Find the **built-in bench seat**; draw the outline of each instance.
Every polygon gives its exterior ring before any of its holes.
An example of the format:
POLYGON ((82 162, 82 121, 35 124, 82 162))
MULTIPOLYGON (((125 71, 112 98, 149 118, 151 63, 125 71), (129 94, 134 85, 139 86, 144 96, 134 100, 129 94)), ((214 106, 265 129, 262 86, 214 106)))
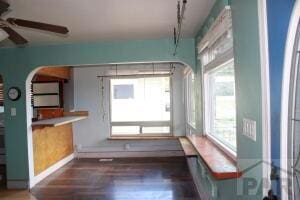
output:
POLYGON ((210 141, 207 137, 194 135, 184 137, 180 137, 179 140, 181 144, 184 151, 186 157, 199 156, 205 164, 211 173, 214 178, 218 180, 225 179, 232 179, 241 177, 242 172, 238 170, 237 164, 226 154, 218 147, 210 141))
POLYGON ((238 170, 237 164, 225 153, 217 146, 204 136, 190 135, 192 136, 180 137, 179 139, 185 155, 191 174, 193 178, 201 199, 210 199, 214 200, 221 199, 228 199, 237 193, 238 178, 242 176, 242 172, 238 170))

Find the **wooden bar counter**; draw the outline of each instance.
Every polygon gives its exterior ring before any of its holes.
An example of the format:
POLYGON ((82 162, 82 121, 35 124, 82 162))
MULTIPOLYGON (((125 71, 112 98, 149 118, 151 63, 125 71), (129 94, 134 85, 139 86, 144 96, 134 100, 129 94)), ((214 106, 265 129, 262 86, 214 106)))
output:
POLYGON ((74 152, 73 145, 73 136, 72 123, 82 120, 87 119, 87 116, 72 116, 68 115, 63 117, 48 119, 37 121, 32 123, 32 132, 33 146, 34 168, 34 173, 36 176, 59 161, 65 158, 70 155, 74 152))

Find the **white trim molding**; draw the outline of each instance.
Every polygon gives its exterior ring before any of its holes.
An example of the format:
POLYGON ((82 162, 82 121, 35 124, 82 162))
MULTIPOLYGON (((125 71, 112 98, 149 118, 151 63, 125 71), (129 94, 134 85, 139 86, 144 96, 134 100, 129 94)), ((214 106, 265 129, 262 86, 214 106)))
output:
MULTIPOLYGON (((264 163, 271 163, 271 137, 270 114, 270 89, 269 66, 269 55, 268 34, 267 11, 267 4, 266 0, 258 1, 258 11, 259 27, 260 49, 261 74, 262 100, 262 135, 263 155, 262 155, 264 163)), ((268 164, 263 164, 263 196, 267 196, 268 191, 271 187, 270 172, 271 174, 271 166, 268 164)))
POLYGON ((281 179, 281 198, 287 200, 289 199, 289 196, 287 188, 288 173, 285 172, 289 171, 288 162, 288 156, 287 158, 288 152, 288 126, 289 122, 288 118, 289 114, 290 90, 291 77, 292 63, 293 53, 295 40, 296 38, 298 25, 300 17, 300 0, 296 0, 294 8, 291 18, 287 38, 285 50, 284 66, 283 73, 282 91, 281 98, 282 96, 281 103, 281 142, 280 157, 281 171, 280 175, 281 179))
POLYGON ((71 154, 50 167, 41 173, 36 176, 33 177, 30 181, 30 188, 34 187, 35 185, 53 173, 68 163, 74 159, 74 154, 71 154))
POLYGON ((214 44, 228 29, 232 27, 232 21, 231 10, 230 6, 225 6, 225 7, 221 12, 213 23, 204 37, 197 46, 198 51, 198 55, 206 48, 214 44))

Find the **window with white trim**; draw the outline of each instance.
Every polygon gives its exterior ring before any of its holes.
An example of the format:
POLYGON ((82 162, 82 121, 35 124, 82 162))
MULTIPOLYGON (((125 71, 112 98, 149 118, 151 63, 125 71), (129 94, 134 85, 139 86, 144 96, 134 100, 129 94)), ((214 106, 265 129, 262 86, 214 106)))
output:
POLYGON ((198 57, 202 65, 203 83, 204 123, 205 134, 214 142, 233 155, 235 155, 236 149, 236 107, 235 84, 233 45, 232 20, 230 7, 226 7, 221 13, 205 36, 198 45, 198 57))
POLYGON ((110 94, 111 114, 111 136, 164 136, 171 135, 171 89, 170 85, 171 78, 166 76, 150 76, 148 77, 140 77, 128 78, 110 79, 110 88, 111 96, 110 94))
POLYGON ((196 113, 195 94, 195 76, 192 70, 190 70, 186 75, 185 81, 186 105, 186 113, 187 123, 188 128, 192 128, 195 129, 196 127, 196 113))
POLYGON ((226 146, 235 151, 236 149, 236 106, 235 85, 234 66, 234 62, 235 61, 231 60, 213 69, 209 70, 205 73, 205 77, 204 81, 205 87, 205 121, 206 133, 226 146))

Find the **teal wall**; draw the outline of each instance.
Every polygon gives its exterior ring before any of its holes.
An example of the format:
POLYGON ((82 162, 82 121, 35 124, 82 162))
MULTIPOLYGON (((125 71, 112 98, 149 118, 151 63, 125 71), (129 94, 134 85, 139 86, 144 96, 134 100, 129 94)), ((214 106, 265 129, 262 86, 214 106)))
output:
POLYGON ((173 39, 162 39, 158 40, 130 41, 99 42, 97 43, 72 44, 43 46, 29 46, 25 48, 0 48, 0 73, 4 79, 4 89, 6 94, 9 87, 16 86, 22 90, 22 98, 15 102, 9 101, 5 95, 5 136, 7 160, 7 176, 9 180, 29 180, 27 143, 26 105, 25 90, 25 82, 28 75, 31 71, 40 66, 65 65, 101 64, 106 63, 141 62, 164 61, 179 61, 187 64, 194 68, 195 64, 194 39, 182 39, 176 56, 173 56, 174 47, 173 43, 173 39), (13 117, 9 115, 11 107, 17 108, 17 116, 13 117))
MULTIPOLYGON (((237 158, 238 166, 243 170, 262 160, 262 107, 261 84, 260 52, 259 37, 258 4, 257 5, 258 0, 217 0, 204 24, 200 29, 195 39, 196 45, 198 43, 208 30, 218 15, 226 5, 230 5, 232 10, 234 46, 235 66, 236 88, 237 114, 237 158), (242 132, 243 118, 251 119, 256 121, 257 131, 257 141, 255 142, 243 135, 242 132)), ((262 199, 262 185, 259 186, 262 175, 262 166, 258 165, 246 173, 240 181, 238 185, 246 184, 245 182, 246 178, 255 178, 258 190, 254 189, 249 191, 249 197, 246 193, 238 198, 241 199, 262 199)), ((201 63, 195 61, 198 80, 198 89, 201 94, 201 63)), ((202 114, 201 108, 198 108, 198 121, 199 119, 198 128, 203 133, 202 114)), ((199 104, 201 105, 201 99, 198 99, 199 104)))
MULTIPOLYGON (((261 160, 263 152, 262 145, 262 101, 261 78, 260 48, 259 39, 259 34, 258 7, 257 0, 232 0, 233 27, 234 41, 235 69, 236 84, 237 116, 237 143, 238 165, 243 170, 247 168, 252 164, 261 160), (243 127, 243 118, 251 119, 256 121, 257 134, 255 142, 242 134, 243 127)), ((260 165, 249 171, 250 172, 244 176, 247 176, 261 180, 262 174, 262 166, 260 165)), ((253 199, 262 199, 262 185, 256 197, 251 198, 253 199)))

